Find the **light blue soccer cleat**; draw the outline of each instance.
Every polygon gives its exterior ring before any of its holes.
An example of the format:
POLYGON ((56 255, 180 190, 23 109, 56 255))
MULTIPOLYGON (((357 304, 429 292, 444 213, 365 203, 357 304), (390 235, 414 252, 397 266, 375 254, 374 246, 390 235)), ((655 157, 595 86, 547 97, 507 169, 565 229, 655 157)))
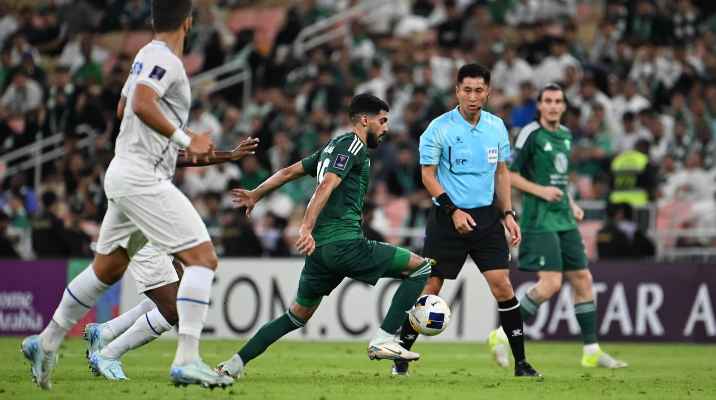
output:
POLYGON ((91 354, 99 352, 106 346, 102 338, 101 329, 102 331, 102 324, 96 323, 90 323, 85 326, 83 334, 84 339, 87 343, 86 357, 89 361, 91 354))
POLYGON ((89 360, 89 365, 90 369, 95 375, 104 377, 109 380, 116 381, 123 381, 128 379, 122 368, 122 363, 118 360, 101 356, 99 352, 90 353, 89 360))
POLYGON ((213 370, 200 359, 186 365, 178 366, 172 366, 170 374, 170 377, 175 386, 184 386, 192 384, 196 384, 206 388, 214 388, 219 387, 224 388, 232 385, 234 380, 229 375, 221 374, 213 370))
POLYGON ((51 374, 56 365, 58 360, 58 356, 57 352, 46 352, 41 345, 41 339, 39 335, 33 335, 24 339, 21 345, 21 350, 25 357, 30 363, 33 382, 39 385, 42 389, 47 390, 51 389, 51 374))

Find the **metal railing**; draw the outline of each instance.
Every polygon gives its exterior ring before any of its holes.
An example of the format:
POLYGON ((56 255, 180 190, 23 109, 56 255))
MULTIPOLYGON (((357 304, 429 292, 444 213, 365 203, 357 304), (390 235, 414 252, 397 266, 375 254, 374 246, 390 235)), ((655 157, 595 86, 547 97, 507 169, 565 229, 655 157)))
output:
POLYGON ((250 101, 252 90, 252 78, 248 58, 254 48, 250 45, 247 45, 229 61, 224 64, 202 73, 198 74, 191 78, 190 83, 193 93, 201 92, 205 94, 210 94, 238 84, 243 83, 242 92, 244 105, 250 101))
POLYGON ((296 58, 300 58, 305 52, 341 37, 349 37, 351 32, 348 22, 358 18, 368 17, 373 14, 381 11, 381 6, 388 4, 391 0, 364 0, 355 5, 329 17, 318 21, 313 24, 306 27, 301 30, 294 41, 293 48, 293 53, 296 58))
MULTIPOLYGON (((41 137, 42 133, 38 132, 36 141, 30 144, 0 156, 0 163, 7 165, 5 176, 12 176, 18 173, 34 168, 33 181, 35 187, 39 187, 41 182, 42 165, 65 155, 64 142, 64 134, 60 133, 44 138, 41 137)), ((96 134, 91 133, 76 142, 76 149, 92 148, 96 138, 96 134)))

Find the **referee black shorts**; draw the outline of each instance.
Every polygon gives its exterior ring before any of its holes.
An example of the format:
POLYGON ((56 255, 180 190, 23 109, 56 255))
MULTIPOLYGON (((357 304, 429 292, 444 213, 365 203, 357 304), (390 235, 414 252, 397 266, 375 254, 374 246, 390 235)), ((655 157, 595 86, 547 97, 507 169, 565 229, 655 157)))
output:
POLYGON ((423 256, 436 260, 437 264, 433 266, 431 276, 436 276, 445 279, 455 279, 461 270, 469 254, 481 272, 498 269, 508 269, 509 250, 504 228, 501 222, 501 217, 497 208, 491 205, 484 207, 463 210, 472 216, 477 225, 472 232, 463 235, 457 232, 451 218, 442 212, 434 205, 430 211, 428 218, 423 252, 423 256))

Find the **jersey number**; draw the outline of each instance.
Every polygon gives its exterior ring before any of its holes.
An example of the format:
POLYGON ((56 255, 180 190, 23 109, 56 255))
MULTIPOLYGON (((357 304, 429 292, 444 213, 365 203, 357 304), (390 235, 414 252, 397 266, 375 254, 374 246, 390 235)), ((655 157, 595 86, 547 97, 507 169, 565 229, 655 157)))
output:
POLYGON ((328 158, 323 160, 323 161, 318 163, 317 168, 317 174, 316 174, 318 182, 321 183, 325 177, 326 171, 327 168, 330 162, 330 158, 329 160, 328 158))

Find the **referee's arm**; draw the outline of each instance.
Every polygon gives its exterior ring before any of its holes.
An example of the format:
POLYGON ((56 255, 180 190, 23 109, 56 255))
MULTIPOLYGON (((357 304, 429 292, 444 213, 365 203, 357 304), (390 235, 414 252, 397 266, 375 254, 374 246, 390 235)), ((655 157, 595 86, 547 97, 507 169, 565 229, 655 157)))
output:
POLYGON ((521 239, 521 233, 519 227, 511 214, 504 214, 505 211, 512 210, 511 199, 511 193, 510 172, 505 162, 498 162, 495 172, 496 205, 501 214, 504 216, 505 228, 510 232, 510 245, 513 246, 517 245, 521 239))
MULTIPOLYGON (((433 198, 437 198, 446 192, 436 177, 437 165, 421 165, 421 176, 423 184, 433 198)), ((477 225, 471 215, 457 208, 452 214, 451 217, 456 229, 459 233, 464 234, 473 231, 473 227, 477 225)))

